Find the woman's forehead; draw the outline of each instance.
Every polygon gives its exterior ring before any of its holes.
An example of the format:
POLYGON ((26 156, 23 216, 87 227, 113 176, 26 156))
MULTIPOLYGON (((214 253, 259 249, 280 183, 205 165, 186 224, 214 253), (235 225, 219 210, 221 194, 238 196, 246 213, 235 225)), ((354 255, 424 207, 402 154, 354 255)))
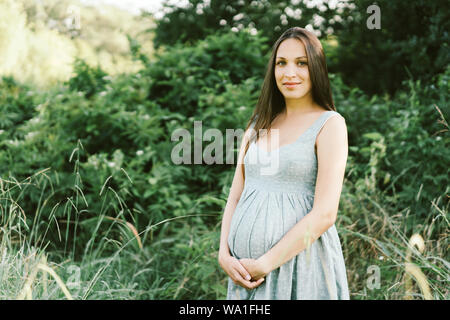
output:
POLYGON ((306 52, 303 44, 300 40, 291 38, 285 40, 279 45, 276 56, 277 58, 294 59, 301 57, 306 57, 306 52))

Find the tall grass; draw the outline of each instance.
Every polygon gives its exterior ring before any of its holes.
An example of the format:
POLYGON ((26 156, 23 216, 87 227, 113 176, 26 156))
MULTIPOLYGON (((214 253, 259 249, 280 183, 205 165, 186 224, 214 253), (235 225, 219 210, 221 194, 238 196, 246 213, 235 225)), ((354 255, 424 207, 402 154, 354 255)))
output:
MULTIPOLYGON (((125 208, 117 192, 105 183, 98 198, 105 203, 105 209, 98 213, 98 217, 80 221, 81 205, 88 207, 77 179, 74 189, 74 196, 52 208, 46 208, 49 198, 42 198, 30 225, 27 213, 20 208, 21 194, 29 188, 48 186, 47 170, 43 170, 23 181, 0 180, 1 190, 0 299, 225 299, 227 277, 218 268, 216 257, 220 223, 212 230, 205 230, 201 226, 186 222, 197 215, 189 215, 172 218, 150 225, 140 232, 129 222, 124 220, 122 209, 113 217, 106 215, 107 204, 114 200, 125 208), (89 224, 91 232, 88 242, 80 244, 84 248, 81 259, 77 259, 75 240, 69 241, 72 233, 62 225, 70 221, 74 225, 71 229, 85 229, 89 224), (63 243, 74 243, 61 251, 50 251, 46 236, 50 230, 57 233, 63 243), (65 217, 58 216, 58 208, 68 205, 75 211, 64 210, 65 217), (152 231, 156 228, 161 228, 157 238, 153 238, 152 231), (50 212, 47 219, 42 212, 50 212), (170 229, 180 227, 177 233, 170 229)), ((383 197, 375 189, 372 193, 364 192, 354 193, 344 192, 342 201, 345 214, 340 215, 337 223, 344 250, 352 299, 448 299, 449 264, 445 258, 448 247, 448 207, 439 206, 442 199, 437 199, 431 204, 429 221, 419 229, 423 237, 415 234, 410 241, 402 229, 410 212, 405 210, 392 214, 397 209, 383 207, 383 197), (367 269, 371 264, 380 268, 380 288, 369 289, 367 269), (351 224, 347 223, 350 218, 355 222, 351 224)), ((79 174, 76 163, 74 176, 79 174)))
MULTIPOLYGON (((47 174, 49 169, 43 170, 22 181, 13 181, 0 179, 1 190, 0 245, 0 299, 174 299, 183 297, 189 290, 185 283, 192 278, 202 278, 201 290, 211 292, 209 286, 211 281, 202 281, 207 277, 217 277, 216 270, 213 266, 206 263, 199 270, 198 261, 207 258, 211 261, 215 261, 213 246, 218 240, 213 233, 196 228, 195 232, 182 232, 174 238, 172 231, 166 232, 168 223, 177 224, 179 220, 182 226, 187 226, 184 220, 201 216, 197 213, 171 218, 149 225, 139 233, 131 222, 125 220, 124 215, 126 205, 115 190, 107 185, 111 177, 107 178, 98 197, 104 205, 96 217, 87 219, 80 219, 81 215, 88 211, 89 205, 84 198, 78 164, 79 159, 73 159, 82 146, 81 142, 73 151, 69 161, 75 160, 74 170, 75 182, 72 196, 50 208, 47 204, 55 192, 47 174), (20 207, 20 198, 28 188, 42 188, 42 195, 35 213, 27 213, 20 207), (58 233, 57 237, 61 242, 57 246, 46 239, 49 231, 58 233), (86 242, 80 244, 76 231, 89 232, 89 237, 86 242), (108 216, 106 212, 114 201, 117 205, 116 217, 108 216), (193 248, 194 241, 192 234, 197 234, 202 241, 193 248), (153 239, 153 230, 160 228, 160 239, 153 239), (51 195, 44 199, 47 189, 53 189, 51 195), (205 256, 204 245, 211 252, 205 256), (177 252, 171 255, 172 246, 177 252), (82 254, 78 252, 80 247, 84 248, 82 254), (189 241, 184 240, 185 236, 190 236, 189 241), (55 250, 59 246, 64 250, 55 250)), ((213 292, 218 295, 218 288, 213 286, 213 292)))
MULTIPOLYGON (((344 250, 352 299, 449 299, 450 265, 448 261, 448 237, 449 231, 448 208, 449 204, 448 197, 450 187, 445 185, 442 195, 430 201, 430 209, 426 219, 422 223, 411 226, 411 222, 417 221, 410 207, 402 208, 397 205, 396 195, 388 196, 385 192, 381 192, 374 182, 377 174, 377 166, 385 148, 385 140, 381 137, 371 145, 371 165, 364 179, 357 180, 353 183, 346 178, 342 195, 340 215, 337 224, 344 250), (380 269, 380 284, 378 289, 367 284, 371 274, 367 272, 372 265, 380 269)), ((435 106, 441 117, 440 123, 447 127, 442 131, 448 131, 449 127, 440 109, 435 106)), ((420 187, 414 200, 419 201, 421 193, 420 187)), ((393 184, 397 177, 392 177, 393 184)))
MULTIPOLYGON (((73 177, 74 184, 64 200, 60 197, 55 183, 48 175, 51 169, 42 170, 21 181, 0 178, 0 299, 225 299, 227 277, 216 262, 220 233, 221 212, 198 212, 195 203, 210 201, 219 203, 224 200, 210 196, 198 198, 192 207, 186 208, 184 214, 154 222, 138 229, 135 214, 141 214, 129 209, 117 190, 111 187, 112 176, 105 179, 96 200, 102 204, 99 212, 93 213, 85 197, 79 165, 82 146, 81 141, 70 154, 69 161, 74 166, 73 177), (21 208, 31 187, 39 190, 41 195, 34 212, 26 212, 21 208), (201 221, 203 215, 210 215, 218 221, 212 228, 201 221)), ((409 208, 398 207, 395 196, 387 196, 374 183, 385 144, 382 136, 371 145, 370 165, 365 176, 354 181, 350 180, 352 171, 346 177, 341 197, 340 208, 336 224, 343 247, 352 299, 449 299, 450 265, 448 261, 448 238, 449 230, 448 207, 448 185, 441 196, 430 202, 429 214, 422 224, 409 228, 414 214, 409 208), (368 285, 374 279, 369 271, 375 269, 380 270, 374 286, 368 285)), ((420 198, 420 188, 415 199, 420 198)), ((228 190, 223 190, 224 198, 228 190)), ((121 170, 130 179, 126 171, 121 170)))

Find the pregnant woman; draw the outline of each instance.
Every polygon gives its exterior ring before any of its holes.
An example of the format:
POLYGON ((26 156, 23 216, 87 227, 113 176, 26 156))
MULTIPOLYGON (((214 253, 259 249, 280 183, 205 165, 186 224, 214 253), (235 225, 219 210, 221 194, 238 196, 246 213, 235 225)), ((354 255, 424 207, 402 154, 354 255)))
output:
POLYGON ((348 154, 347 130, 345 120, 335 109, 330 87, 324 52, 320 42, 314 34, 302 28, 294 27, 284 32, 274 45, 259 99, 252 116, 249 120, 241 145, 236 169, 222 221, 219 255, 219 263, 229 277, 227 299, 259 299, 284 300, 349 299, 349 295, 345 264, 340 241, 335 224, 348 154))

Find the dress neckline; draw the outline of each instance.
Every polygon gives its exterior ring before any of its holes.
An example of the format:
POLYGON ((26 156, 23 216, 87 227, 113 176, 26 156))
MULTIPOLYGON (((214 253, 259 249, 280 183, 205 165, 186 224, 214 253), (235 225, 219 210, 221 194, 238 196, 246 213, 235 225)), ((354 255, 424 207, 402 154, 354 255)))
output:
POLYGON ((297 137, 295 141, 291 142, 292 143, 285 144, 281 146, 276 149, 268 151, 263 149, 258 146, 257 141, 255 141, 253 142, 257 149, 262 151, 268 154, 270 154, 273 152, 279 151, 281 149, 285 147, 287 147, 296 143, 310 130, 314 127, 317 122, 326 114, 329 112, 333 112, 330 110, 329 110, 322 112, 322 113, 308 128, 297 137))

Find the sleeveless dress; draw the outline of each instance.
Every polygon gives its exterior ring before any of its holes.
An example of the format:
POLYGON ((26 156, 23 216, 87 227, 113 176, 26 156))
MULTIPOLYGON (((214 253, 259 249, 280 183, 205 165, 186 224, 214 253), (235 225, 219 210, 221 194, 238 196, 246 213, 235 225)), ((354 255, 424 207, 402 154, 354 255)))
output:
MULTIPOLYGON (((313 205, 317 170, 317 161, 314 149, 316 137, 327 120, 340 113, 333 111, 325 111, 319 117, 295 142, 280 147, 269 152, 260 148, 253 140, 244 158, 245 178, 244 188, 231 220, 228 242, 231 255, 238 259, 246 258, 257 259, 271 248, 300 220, 311 211, 313 205)), ((232 300, 240 299, 249 300, 317 300, 330 299, 349 300, 349 291, 343 254, 336 227, 333 225, 306 249, 290 260, 268 274, 262 284, 254 289, 246 289, 234 283, 230 277, 228 278, 227 299, 232 300)))

